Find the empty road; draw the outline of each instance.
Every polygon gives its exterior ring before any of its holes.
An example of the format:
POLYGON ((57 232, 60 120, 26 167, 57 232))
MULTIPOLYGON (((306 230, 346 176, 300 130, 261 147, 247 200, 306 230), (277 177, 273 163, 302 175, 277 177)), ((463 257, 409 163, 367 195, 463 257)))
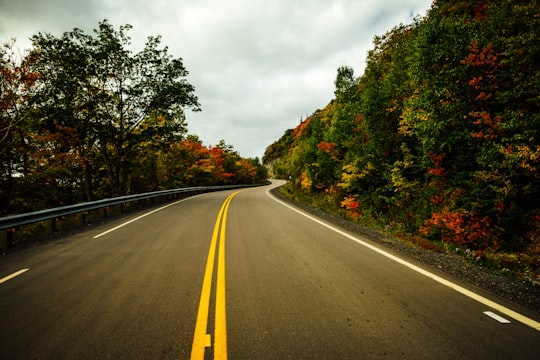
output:
POLYGON ((59 240, 0 258, 0 359, 405 359, 533 359, 540 357, 540 327, 538 315, 468 286, 360 237, 329 225, 274 199, 268 190, 282 183, 277 181, 269 186, 204 194, 130 215, 59 240))

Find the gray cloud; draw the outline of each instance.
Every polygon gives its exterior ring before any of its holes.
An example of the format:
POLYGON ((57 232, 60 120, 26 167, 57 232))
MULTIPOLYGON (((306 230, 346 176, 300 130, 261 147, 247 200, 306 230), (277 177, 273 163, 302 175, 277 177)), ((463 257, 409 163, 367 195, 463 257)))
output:
POLYGON ((188 113, 189 131, 199 136, 207 145, 216 144, 223 139, 246 157, 262 156, 266 147, 281 136, 286 129, 296 126, 301 118, 324 106, 332 99, 337 68, 342 65, 351 65, 359 76, 363 71, 367 51, 372 48, 373 35, 382 34, 400 23, 409 23, 416 14, 425 14, 432 0, 333 0, 294 0, 175 0, 119 0, 115 1, 29 0, 12 1, 0 0, 0 41, 4 42, 14 35, 24 47, 30 45, 25 39, 39 31, 59 34, 77 27, 89 32, 105 18, 116 27, 125 24, 134 25, 131 34, 135 50, 142 48, 148 36, 162 35, 162 43, 174 57, 182 57, 190 73, 188 80, 194 85, 203 109, 200 113, 188 113))

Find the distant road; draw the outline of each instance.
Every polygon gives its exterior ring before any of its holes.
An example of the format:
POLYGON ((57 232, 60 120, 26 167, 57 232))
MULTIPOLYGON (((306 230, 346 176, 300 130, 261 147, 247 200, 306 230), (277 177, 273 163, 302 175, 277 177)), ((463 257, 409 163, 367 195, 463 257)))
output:
POLYGON ((0 258, 0 359, 9 359, 307 359, 538 359, 540 355, 540 328, 538 316, 484 292, 480 293, 456 280, 431 270, 365 239, 305 215, 271 197, 267 191, 281 183, 276 181, 271 186, 205 194, 174 203, 129 223, 145 213, 138 213, 54 242, 0 258))

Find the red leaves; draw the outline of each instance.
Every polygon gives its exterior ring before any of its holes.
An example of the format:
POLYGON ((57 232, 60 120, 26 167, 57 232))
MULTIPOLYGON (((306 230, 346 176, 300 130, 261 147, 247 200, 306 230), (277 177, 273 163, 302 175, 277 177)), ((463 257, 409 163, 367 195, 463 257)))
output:
POLYGON ((491 219, 487 216, 482 217, 473 212, 465 210, 460 210, 452 211, 444 209, 439 212, 434 212, 430 219, 425 220, 424 225, 418 232, 424 235, 431 236, 438 234, 443 242, 449 243, 461 246, 463 245, 472 246, 479 248, 486 247, 492 238, 492 233, 490 229, 491 225, 491 219))
POLYGON ((234 183, 243 184, 253 183, 259 175, 259 169, 258 162, 252 159, 246 159, 241 157, 235 152, 220 146, 204 146, 200 141, 187 138, 181 141, 175 142, 173 146, 173 152, 177 154, 174 158, 173 163, 178 162, 177 166, 181 175, 189 179, 189 184, 202 185, 234 183))
POLYGON ((486 66, 494 68, 498 66, 497 57, 494 53, 493 49, 493 45, 491 43, 481 49, 479 49, 477 41, 473 41, 471 48, 471 52, 469 56, 462 63, 472 66, 481 67, 486 66))
POLYGON ((484 3, 479 3, 481 4, 476 4, 476 6, 474 8, 474 18, 479 21, 483 21, 486 17, 487 10, 488 8, 488 4, 484 3))
MULTIPOLYGON (((486 109, 494 99, 494 95, 497 91, 498 87, 494 70, 499 67, 498 58, 494 51, 492 43, 480 49, 477 41, 473 41, 469 55, 462 63, 468 65, 473 74, 468 83, 476 94, 475 99, 478 103, 479 109, 486 109)), ((478 127, 476 131, 471 132, 470 137, 488 140, 497 138, 501 128, 502 116, 494 115, 487 111, 482 110, 480 111, 471 111, 469 114, 475 119, 472 123, 478 127)))
POLYGON ((434 166, 432 167, 428 167, 427 170, 428 174, 430 174, 436 176, 442 177, 446 175, 446 170, 445 168, 441 166, 444 158, 447 155, 444 153, 439 154, 431 152, 430 151, 429 156, 434 166))
POLYGON ((479 126, 479 131, 471 132, 470 136, 474 138, 480 138, 486 140, 498 138, 498 134, 501 129, 502 116, 498 116, 492 117, 492 115, 485 111, 480 112, 472 112, 471 115, 476 119, 472 124, 479 126))
POLYGON ((486 101, 492 98, 492 92, 497 90, 496 78, 493 70, 499 67, 498 58, 494 51, 493 46, 491 43, 481 49, 480 49, 477 41, 473 41, 469 56, 461 62, 465 65, 468 65, 472 73, 472 77, 469 81, 469 85, 475 90, 479 92, 476 98, 479 101, 486 101))
POLYGON ((352 195, 348 195, 340 204, 342 208, 345 208, 347 215, 354 219, 360 218, 361 214, 359 210, 360 204, 358 200, 353 196, 352 195))
POLYGON ((442 205, 444 202, 444 200, 442 196, 438 195, 434 195, 434 196, 430 198, 430 202, 436 205, 437 206, 442 206, 442 205))

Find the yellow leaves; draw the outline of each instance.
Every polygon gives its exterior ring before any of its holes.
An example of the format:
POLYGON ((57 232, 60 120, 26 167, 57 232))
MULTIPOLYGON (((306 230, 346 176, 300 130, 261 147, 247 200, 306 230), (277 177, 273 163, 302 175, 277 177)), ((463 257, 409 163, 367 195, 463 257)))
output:
POLYGON ((333 117, 334 109, 334 104, 330 103, 323 109, 318 113, 319 118, 322 124, 327 124, 327 125, 331 123, 333 117))
POLYGON ((424 110, 420 109, 416 109, 409 107, 405 107, 399 121, 398 129, 398 133, 402 135, 409 136, 413 136, 413 131, 415 124, 426 122, 430 121, 431 114, 424 110))
POLYGON ((535 145, 536 149, 532 148, 528 145, 519 146, 519 145, 515 147, 517 151, 516 155, 520 158, 521 162, 520 161, 519 166, 526 170, 534 172, 538 169, 538 163, 540 159, 540 145, 535 145))
POLYGON ((506 158, 508 162, 513 164, 518 167, 536 174, 538 170, 538 165, 540 162, 540 145, 510 145, 510 144, 505 147, 500 146, 499 150, 506 158))
POLYGON ((312 186, 312 182, 305 171, 303 171, 299 178, 301 186, 305 189, 307 190, 311 190, 312 186))
POLYGON ((516 191, 515 187, 510 179, 506 179, 502 176, 498 170, 494 169, 488 170, 478 170, 474 172, 474 179, 480 184, 485 184, 498 193, 505 197, 511 196, 512 192, 516 191))
POLYGON ((413 134, 412 129, 412 125, 408 120, 408 119, 401 115, 398 128, 398 133, 402 135, 408 136, 412 136, 413 134))
POLYGON ((414 111, 413 115, 415 120, 421 122, 429 121, 430 119, 430 115, 427 111, 419 109, 418 109, 414 111))
POLYGON ((342 178, 342 182, 338 184, 338 186, 345 190, 349 190, 353 185, 355 180, 359 178, 360 177, 356 174, 358 173, 358 169, 356 166, 352 165, 348 164, 350 165, 346 165, 341 169, 343 170, 341 178, 342 178))
POLYGON ((418 181, 411 181, 405 178, 403 175, 402 169, 408 167, 405 162, 397 161, 399 162, 394 163, 395 167, 391 169, 391 184, 394 189, 394 192, 399 192, 405 189, 409 189, 414 187, 418 185, 418 181))
POLYGON ((356 180, 361 179, 369 174, 369 170, 375 169, 372 163, 368 163, 366 169, 362 169, 350 164, 346 165, 341 169, 343 170, 341 178, 342 178, 342 182, 337 185, 345 190, 349 190, 354 187, 356 180))
POLYGON ((394 192, 399 192, 402 190, 407 190, 415 187, 419 184, 419 180, 412 180, 408 179, 403 175, 406 170, 413 168, 415 164, 414 159, 415 159, 405 144, 402 144, 401 149, 403 155, 403 160, 399 160, 394 162, 393 166, 390 171, 391 179, 390 181, 393 188, 394 188, 394 192))

